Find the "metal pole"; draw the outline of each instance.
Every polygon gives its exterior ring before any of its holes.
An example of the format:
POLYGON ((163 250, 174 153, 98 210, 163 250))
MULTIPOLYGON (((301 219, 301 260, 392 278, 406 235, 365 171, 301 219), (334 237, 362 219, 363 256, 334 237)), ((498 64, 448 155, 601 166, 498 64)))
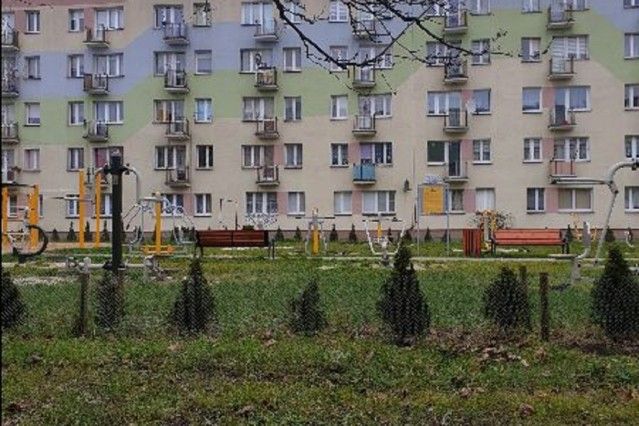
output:
POLYGON ((449 190, 449 186, 447 183, 445 186, 445 196, 444 205, 446 208, 446 244, 447 256, 450 256, 450 207, 448 204, 449 190))
POLYGON ((90 258, 86 257, 85 258, 80 270, 80 300, 79 315, 76 332, 78 336, 83 336, 86 334, 88 326, 88 288, 90 276, 90 258))
POLYGON ((161 224, 162 202, 155 202, 155 254, 160 254, 161 246, 161 230, 162 232, 161 224))
POLYGON ((79 236, 78 240, 80 250, 85 248, 85 195, 85 173, 83 169, 78 172, 78 199, 79 227, 78 225, 79 232, 79 236))
POLYGON ((95 208, 96 226, 94 238, 94 248, 98 248, 100 244, 100 231, 101 209, 101 173, 96 173, 94 177, 95 199, 95 208))
POLYGON ((549 325, 550 319, 549 307, 548 292, 549 290, 548 273, 540 273, 540 327, 541 339, 544 341, 549 341, 550 333, 550 329, 549 325))
POLYGON ((2 242, 3 246, 8 245, 9 241, 7 236, 8 228, 8 219, 9 199, 8 188, 2 188, 2 215, 1 213, 2 221, 2 242))
MULTIPOLYGON (((39 186, 34 184, 29 205, 29 225, 38 225, 39 213, 39 186)), ((30 232, 30 247, 35 248, 38 243, 39 234, 37 230, 33 229, 30 232)))
POLYGON ((124 269, 123 261, 122 250, 123 237, 122 232, 123 227, 122 222, 122 173, 127 170, 122 163, 122 156, 119 150, 111 151, 110 164, 105 170, 107 173, 111 174, 112 178, 112 232, 113 236, 112 241, 112 270, 115 274, 119 269, 124 269))

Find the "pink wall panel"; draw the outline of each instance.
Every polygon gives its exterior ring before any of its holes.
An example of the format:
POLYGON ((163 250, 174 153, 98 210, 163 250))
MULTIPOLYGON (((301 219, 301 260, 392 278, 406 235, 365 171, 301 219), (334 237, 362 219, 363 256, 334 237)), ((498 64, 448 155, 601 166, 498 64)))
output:
POLYGON ((547 160, 553 159, 552 158, 554 154, 554 139, 550 138, 546 138, 542 139, 542 159, 547 160))
POLYGON ((348 156, 349 162, 350 164, 354 164, 359 163, 361 159, 360 156, 360 144, 357 142, 353 143, 349 143, 348 146, 348 156))
POLYGON ((545 108, 550 108, 554 105, 555 99, 555 89, 552 87, 545 87, 543 88, 542 89, 542 106, 545 108))
POLYGON ((353 190, 352 193, 352 213, 355 214, 361 214, 362 210, 362 191, 357 190, 353 190))
POLYGON ((558 210, 558 189, 555 187, 547 187, 545 190, 546 211, 550 213, 556 213, 558 210))
POLYGON ((471 162, 473 159, 473 147, 472 140, 466 139, 465 139, 461 141, 461 147, 462 161, 466 161, 471 162))
POLYGON ((284 163, 284 146, 282 145, 274 145, 273 147, 274 151, 273 152, 274 164, 277 165, 283 165, 284 163))
POLYGON ((464 192, 463 197, 464 211, 468 213, 475 213, 475 207, 476 209, 475 200, 475 190, 473 189, 465 189, 464 192))
POLYGON ((288 197, 287 192, 282 191, 278 191, 277 193, 277 197, 278 213, 281 214, 286 214, 288 210, 288 197))

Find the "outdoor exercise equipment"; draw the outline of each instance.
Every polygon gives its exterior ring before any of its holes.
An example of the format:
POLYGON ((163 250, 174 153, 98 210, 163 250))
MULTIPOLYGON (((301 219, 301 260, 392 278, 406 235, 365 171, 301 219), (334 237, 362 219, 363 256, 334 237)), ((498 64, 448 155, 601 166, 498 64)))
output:
POLYGON ((574 285, 582 279, 581 274, 582 263, 581 261, 589 256, 591 250, 592 238, 590 224, 584 221, 583 226, 582 238, 584 250, 581 254, 551 254, 550 257, 559 260, 567 260, 571 262, 571 266, 570 277, 568 282, 559 286, 552 287, 553 290, 564 290, 574 285))
POLYGON ((48 238, 42 228, 38 226, 39 216, 39 185, 12 184, 2 184, 2 240, 3 246, 7 245, 11 250, 13 254, 17 256, 20 263, 28 258, 36 256, 45 251, 48 244, 48 238), (16 206, 16 210, 17 214, 23 213, 21 221, 21 228, 17 230, 9 230, 9 188, 24 188, 22 187, 31 188, 32 192, 28 194, 26 206, 16 206))
MULTIPOLYGON (((266 226, 269 226, 277 222, 277 212, 273 213, 267 212, 268 213, 259 212, 248 214, 245 217, 248 224, 252 226, 257 230, 264 230, 266 226)), ((237 227, 237 218, 236 220, 236 229, 237 227)))
POLYGON ((390 260, 390 256, 394 256, 398 251, 403 239, 405 232, 405 225, 403 221, 394 217, 383 217, 380 213, 377 218, 371 221, 376 223, 376 230, 375 237, 371 237, 368 222, 369 222, 368 218, 364 219, 365 230, 369 247, 373 255, 377 256, 381 256, 381 260, 384 265, 388 265, 390 260), (395 223, 401 223, 402 225, 398 240, 395 244, 395 248, 392 252, 390 249, 393 243, 383 228, 382 222, 395 223), (375 250, 376 246, 380 250, 375 250))
POLYGON ((312 256, 317 256, 322 250, 325 254, 328 249, 328 240, 324 228, 324 221, 334 219, 334 216, 320 216, 318 208, 314 208, 310 217, 296 217, 296 219, 305 219, 308 221, 307 232, 304 242, 305 254, 312 256))
POLYGON ((628 228, 624 233, 626 246, 627 245, 630 248, 634 248, 633 241, 633 234, 630 228, 628 228))

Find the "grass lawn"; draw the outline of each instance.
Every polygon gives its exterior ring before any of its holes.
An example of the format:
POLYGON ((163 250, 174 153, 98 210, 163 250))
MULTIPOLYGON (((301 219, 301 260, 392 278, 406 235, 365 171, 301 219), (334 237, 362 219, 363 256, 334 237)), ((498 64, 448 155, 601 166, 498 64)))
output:
MULTIPOLYGON (((77 307, 79 284, 68 271, 17 266, 12 271, 30 313, 25 322, 2 336, 2 422, 26 424, 141 424, 268 423, 537 424, 639 424, 639 348, 609 344, 589 322, 589 292, 595 271, 585 270, 586 280, 574 288, 551 292, 552 342, 544 343, 537 339, 538 298, 537 273, 549 272, 553 286, 567 281, 569 270, 564 263, 527 263, 534 320, 532 335, 500 340, 481 316, 482 291, 499 269, 501 262, 416 262, 416 267, 432 313, 431 333, 412 348, 399 348, 389 343, 375 311, 380 286, 388 271, 367 260, 332 261, 300 258, 289 254, 273 262, 260 258, 262 254, 239 259, 205 260, 204 268, 216 298, 219 328, 215 335, 192 338, 177 337, 168 330, 165 321, 188 263, 183 259, 166 259, 162 265, 172 270, 173 279, 163 282, 144 282, 140 271, 130 271, 126 286, 126 319, 116 331, 106 335, 92 328, 89 338, 74 339, 69 332, 77 307), (311 275, 317 275, 329 326, 316 338, 291 335, 287 326, 288 301, 301 290, 311 275)), ((510 259, 509 266, 516 268, 521 263, 510 259)), ((97 272, 92 279, 93 289, 100 276, 97 272)))

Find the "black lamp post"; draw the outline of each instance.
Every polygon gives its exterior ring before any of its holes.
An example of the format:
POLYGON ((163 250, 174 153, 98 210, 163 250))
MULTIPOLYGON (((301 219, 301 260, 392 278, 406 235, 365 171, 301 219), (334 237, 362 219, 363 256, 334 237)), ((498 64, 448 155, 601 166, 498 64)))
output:
POLYGON ((110 153, 110 163, 103 168, 103 173, 112 175, 112 259, 105 264, 104 268, 110 270, 114 273, 124 269, 122 250, 123 236, 122 213, 122 175, 130 170, 124 165, 121 151, 115 147, 110 153))

